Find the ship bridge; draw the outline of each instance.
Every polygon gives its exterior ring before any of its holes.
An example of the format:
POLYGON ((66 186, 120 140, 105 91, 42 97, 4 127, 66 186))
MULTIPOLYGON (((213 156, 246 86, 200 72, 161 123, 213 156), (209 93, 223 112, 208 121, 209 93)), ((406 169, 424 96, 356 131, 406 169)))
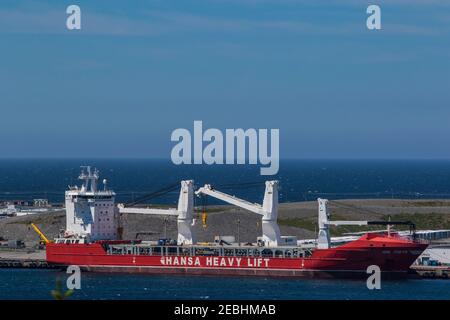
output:
POLYGON ((100 240, 117 239, 118 235, 117 228, 117 222, 115 204, 115 193, 107 188, 107 179, 103 180, 103 190, 98 190, 99 171, 88 166, 84 166, 78 179, 83 181, 81 187, 75 186, 69 187, 69 190, 65 192, 66 220, 66 231, 65 236, 86 238, 90 241, 100 240))

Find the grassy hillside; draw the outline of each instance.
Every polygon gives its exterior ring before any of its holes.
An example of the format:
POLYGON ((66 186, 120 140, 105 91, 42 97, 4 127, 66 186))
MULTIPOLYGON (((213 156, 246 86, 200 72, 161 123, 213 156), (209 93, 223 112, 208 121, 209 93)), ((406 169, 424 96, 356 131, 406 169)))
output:
MULTIPOLYGON (((403 213, 397 214, 390 220, 401 221, 410 221, 416 224, 416 229, 450 229, 450 214, 440 213, 432 213, 427 213, 429 214, 417 213, 403 213)), ((302 218, 293 218, 279 219, 279 224, 282 225, 305 229, 316 233, 318 229, 317 218, 315 217, 304 217, 302 218)), ((384 228, 381 226, 365 226, 361 227, 357 226, 340 226, 336 227, 331 227, 331 236, 340 236, 346 233, 357 232, 365 230, 379 230, 384 228)), ((342 215, 333 215, 332 220, 351 220, 348 216, 342 215)), ((397 226, 396 230, 409 230, 408 226, 397 226)), ((389 215, 382 215, 379 220, 389 221, 389 215)))

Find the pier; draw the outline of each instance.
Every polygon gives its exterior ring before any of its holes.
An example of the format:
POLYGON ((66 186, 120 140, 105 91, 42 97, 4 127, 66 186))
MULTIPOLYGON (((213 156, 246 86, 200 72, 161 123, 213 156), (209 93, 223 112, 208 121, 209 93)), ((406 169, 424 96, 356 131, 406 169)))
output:
POLYGON ((414 265, 410 268, 415 271, 423 278, 434 278, 449 279, 450 277, 450 266, 430 266, 414 265))
POLYGON ((2 249, 0 252, 0 268, 30 268, 49 269, 56 267, 48 264, 45 258, 45 250, 8 250, 2 249))

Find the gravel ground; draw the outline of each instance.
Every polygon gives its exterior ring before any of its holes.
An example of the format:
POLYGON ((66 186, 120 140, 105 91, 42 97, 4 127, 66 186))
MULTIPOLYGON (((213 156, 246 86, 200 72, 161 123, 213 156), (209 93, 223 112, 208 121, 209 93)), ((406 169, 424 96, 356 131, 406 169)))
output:
MULTIPOLYGON (((383 215, 389 214, 393 216, 397 214, 412 213, 426 214, 433 213, 450 214, 450 200, 413 200, 378 199, 374 200, 340 200, 329 205, 332 214, 349 219, 365 220, 370 219, 378 219, 383 215)), ((239 228, 239 237, 242 242, 254 242, 261 233, 261 220, 259 216, 231 206, 215 206, 209 208, 206 228, 203 227, 200 220, 194 227, 199 241, 212 241, 215 235, 233 235, 237 238, 239 228)), ((29 226, 29 222, 34 222, 48 238, 52 239, 58 234, 60 230, 65 228, 65 211, 18 217, 0 219, 0 237, 7 239, 19 239, 25 241, 27 246, 35 246, 39 240, 38 236, 29 226)), ((137 232, 145 232, 150 234, 140 236, 139 239, 156 240, 163 237, 176 238, 176 217, 171 217, 165 222, 163 217, 134 214, 125 214, 122 219, 124 230, 124 239, 134 239, 137 232)), ((297 203, 286 203, 280 204, 279 213, 279 219, 312 218, 317 217, 317 202, 299 202, 297 203)), ((309 230, 290 226, 280 225, 282 235, 294 235, 300 238, 315 238, 314 232, 309 230)))

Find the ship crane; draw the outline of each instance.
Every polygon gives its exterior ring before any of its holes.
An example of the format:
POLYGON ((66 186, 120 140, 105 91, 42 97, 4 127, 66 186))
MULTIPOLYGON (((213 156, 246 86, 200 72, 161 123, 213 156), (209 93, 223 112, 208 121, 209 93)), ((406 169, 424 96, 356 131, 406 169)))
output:
POLYGON ((34 223, 31 223, 30 225, 39 236, 44 244, 46 244, 50 243, 50 239, 49 241, 48 239, 40 230, 34 223))
POLYGON ((210 196, 236 206, 258 214, 262 216, 262 239, 266 246, 275 247, 283 243, 284 237, 281 237, 279 227, 277 222, 278 210, 278 181, 266 181, 266 186, 263 203, 262 205, 255 203, 251 203, 247 201, 225 193, 215 190, 209 183, 200 188, 195 192, 197 196, 204 195, 210 196))
POLYGON ((319 232, 317 242, 317 248, 322 249, 330 249, 330 237, 329 226, 341 226, 345 225, 350 226, 356 226, 379 225, 387 225, 388 236, 390 236, 390 227, 393 225, 409 225, 412 231, 416 230, 415 229, 415 224, 410 221, 358 221, 336 220, 334 221, 330 220, 330 214, 328 213, 327 206, 328 200, 324 199, 318 198, 318 205, 319 211, 318 218, 319 232))
POLYGON ((193 180, 185 180, 181 182, 181 188, 177 208, 162 209, 150 208, 140 208, 128 207, 123 204, 119 204, 118 207, 119 213, 147 214, 152 215, 173 216, 177 216, 177 222, 178 232, 177 243, 180 245, 184 244, 187 245, 195 244, 196 240, 190 226, 193 225, 193 185, 193 180))

